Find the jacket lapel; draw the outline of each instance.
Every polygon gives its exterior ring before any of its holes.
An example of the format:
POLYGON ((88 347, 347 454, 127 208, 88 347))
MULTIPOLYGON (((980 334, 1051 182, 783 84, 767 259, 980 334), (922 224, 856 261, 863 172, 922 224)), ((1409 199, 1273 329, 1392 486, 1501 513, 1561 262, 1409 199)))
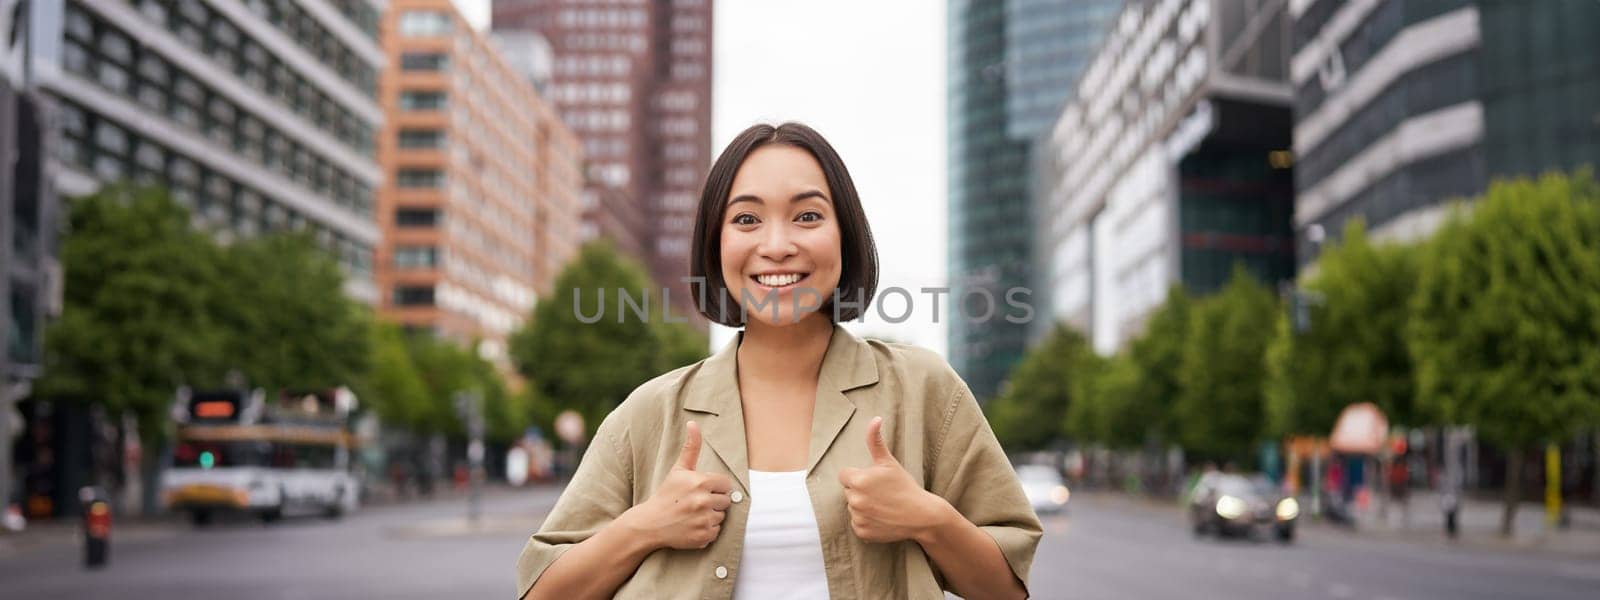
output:
MULTIPOLYGON (((737 371, 737 349, 743 336, 742 330, 719 352, 706 360, 684 389, 684 410, 706 415, 693 417, 700 425, 704 441, 745 489, 749 490, 747 448, 742 403, 738 390, 737 371)), ((878 375, 876 361, 868 345, 836 324, 819 373, 806 471, 813 471, 821 458, 835 442, 856 411, 855 403, 845 394, 850 390, 877 383, 878 375)))
POLYGON ((708 445, 728 470, 742 485, 743 489, 749 490, 745 428, 736 372, 737 349, 743 335, 742 331, 736 334, 734 339, 715 355, 707 359, 685 390, 684 410, 705 414, 694 418, 700 426, 704 443, 708 445))
POLYGON ((876 360, 867 344, 836 324, 820 370, 814 409, 807 465, 805 470, 808 474, 815 469, 821 458, 837 439, 856 411, 856 405, 845 393, 850 390, 878 382, 876 360))

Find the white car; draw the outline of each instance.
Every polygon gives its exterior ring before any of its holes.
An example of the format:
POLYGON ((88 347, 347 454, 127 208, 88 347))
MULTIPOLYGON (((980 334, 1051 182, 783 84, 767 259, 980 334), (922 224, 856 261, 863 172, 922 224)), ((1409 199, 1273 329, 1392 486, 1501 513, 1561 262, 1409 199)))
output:
POLYGON ((1070 492, 1061 475, 1055 468, 1043 465, 1022 465, 1017 468, 1017 474, 1026 496, 1037 515, 1062 512, 1070 497, 1070 492))

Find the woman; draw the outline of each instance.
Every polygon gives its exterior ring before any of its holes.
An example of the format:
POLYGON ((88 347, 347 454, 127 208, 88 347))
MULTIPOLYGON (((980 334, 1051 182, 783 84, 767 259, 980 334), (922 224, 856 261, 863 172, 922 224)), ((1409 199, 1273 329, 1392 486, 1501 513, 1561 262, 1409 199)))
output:
POLYGON ((939 598, 945 588, 967 598, 1021 598, 1041 527, 969 389, 938 355, 911 346, 860 341, 835 323, 858 318, 877 287, 876 249, 852 181, 837 154, 821 136, 802 124, 747 128, 712 165, 700 202, 690 268, 697 307, 709 320, 745 329, 718 355, 645 382, 602 422, 574 478, 518 560, 519 595, 529 598, 836 598, 939 598))

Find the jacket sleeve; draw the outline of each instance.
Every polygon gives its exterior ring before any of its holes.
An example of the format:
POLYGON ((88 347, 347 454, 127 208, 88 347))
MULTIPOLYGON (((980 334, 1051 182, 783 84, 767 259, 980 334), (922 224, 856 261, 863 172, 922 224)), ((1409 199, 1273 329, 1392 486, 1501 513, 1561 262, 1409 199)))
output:
POLYGON ((517 562, 518 598, 524 598, 543 572, 572 546, 589 538, 632 506, 633 493, 631 455, 626 436, 626 428, 618 411, 613 411, 601 424, 571 480, 540 528, 527 542, 517 562))
MULTIPOLYGON (((1024 493, 1014 470, 968 387, 951 372, 955 380, 937 444, 930 462, 933 468, 929 489, 945 499, 965 517, 994 539, 1017 579, 1026 587, 1031 563, 1042 534, 1042 527, 1024 493)), ((941 574, 938 580, 942 588, 952 592, 941 574)))

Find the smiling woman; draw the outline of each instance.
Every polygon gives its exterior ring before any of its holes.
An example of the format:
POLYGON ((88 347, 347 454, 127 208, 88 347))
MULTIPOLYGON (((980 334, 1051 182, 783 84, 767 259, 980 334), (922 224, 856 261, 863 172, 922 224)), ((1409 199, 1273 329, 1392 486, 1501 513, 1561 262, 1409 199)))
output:
POLYGON ((751 313, 770 324, 797 323, 809 309, 827 311, 835 322, 853 320, 863 312, 877 284, 878 259, 873 237, 850 174, 829 143, 809 127, 791 123, 779 128, 760 126, 750 128, 730 143, 710 172, 701 198, 690 266, 690 277, 706 283, 693 289, 696 301, 709 320, 732 327, 743 326, 751 313))
POLYGON ((877 284, 878 263, 872 234, 849 173, 827 140, 803 124, 755 125, 739 135, 715 161, 702 192, 689 271, 703 283, 693 289, 698 307, 709 320, 745 329, 716 356, 655 378, 639 387, 603 421, 570 484, 518 560, 519 593, 526 598, 929 598, 951 590, 967 598, 1025 598, 1028 571, 1042 531, 1022 487, 967 386, 938 354, 912 346, 857 339, 837 324, 864 312, 877 284))

